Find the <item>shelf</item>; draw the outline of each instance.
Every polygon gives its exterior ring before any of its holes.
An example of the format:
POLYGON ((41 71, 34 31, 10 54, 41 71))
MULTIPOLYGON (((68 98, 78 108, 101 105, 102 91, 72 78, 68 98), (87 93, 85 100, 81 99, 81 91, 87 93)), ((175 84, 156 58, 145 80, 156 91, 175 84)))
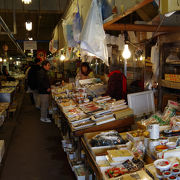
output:
POLYGON ((177 64, 165 63, 166 66, 180 66, 180 64, 177 64))
POLYGON ((164 80, 162 78, 161 82, 161 86, 169 88, 178 89, 180 89, 180 83, 179 82, 175 82, 164 80))

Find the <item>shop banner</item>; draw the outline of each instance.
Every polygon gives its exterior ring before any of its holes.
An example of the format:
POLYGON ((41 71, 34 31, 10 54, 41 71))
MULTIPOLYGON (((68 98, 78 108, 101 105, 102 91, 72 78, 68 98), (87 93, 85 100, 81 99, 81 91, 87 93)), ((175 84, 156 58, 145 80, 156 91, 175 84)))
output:
POLYGON ((24 41, 24 50, 37 50, 37 41, 24 41))

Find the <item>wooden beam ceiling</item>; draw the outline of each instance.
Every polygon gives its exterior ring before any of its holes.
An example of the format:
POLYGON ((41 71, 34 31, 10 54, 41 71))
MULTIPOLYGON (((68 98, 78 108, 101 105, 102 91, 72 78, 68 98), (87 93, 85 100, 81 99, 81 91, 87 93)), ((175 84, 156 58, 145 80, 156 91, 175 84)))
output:
MULTIPOLYGON (((22 9, 18 9, 17 11, 16 9, 16 14, 58 14, 62 15, 64 12, 64 10, 57 10, 59 11, 55 10, 30 10, 22 9)), ((4 13, 12 13, 12 10, 6 9, 0 9, 1 14, 4 13)))
POLYGON ((104 28, 105 28, 114 23, 118 21, 124 17, 134 12, 148 4, 153 2, 155 0, 143 0, 142 2, 137 4, 133 7, 129 9, 124 13, 119 15, 112 20, 104 24, 104 28))
POLYGON ((145 25, 129 24, 112 24, 104 28, 105 30, 122 31, 120 30, 127 31, 132 31, 149 32, 157 32, 155 31, 160 32, 179 32, 180 30, 180 26, 160 26, 158 29, 158 26, 152 25, 145 25))

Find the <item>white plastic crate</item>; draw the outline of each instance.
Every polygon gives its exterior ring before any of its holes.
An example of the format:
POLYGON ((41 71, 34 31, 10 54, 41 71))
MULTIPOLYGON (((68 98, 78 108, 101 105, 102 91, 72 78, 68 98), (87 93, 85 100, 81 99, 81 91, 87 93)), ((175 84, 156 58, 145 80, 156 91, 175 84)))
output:
POLYGON ((128 94, 127 99, 128 97, 128 104, 131 109, 133 109, 134 115, 138 117, 140 117, 144 115, 147 115, 151 113, 155 113, 154 96, 153 91, 143 91, 143 92, 128 94))

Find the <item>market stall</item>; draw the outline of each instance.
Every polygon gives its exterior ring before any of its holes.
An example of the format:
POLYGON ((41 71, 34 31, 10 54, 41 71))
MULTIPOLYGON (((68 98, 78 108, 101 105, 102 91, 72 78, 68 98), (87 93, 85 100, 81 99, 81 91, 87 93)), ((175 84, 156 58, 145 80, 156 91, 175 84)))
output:
MULTIPOLYGON (((54 109, 53 116, 57 125, 61 130, 64 139, 62 144, 69 144, 68 147, 73 148, 76 157, 80 162, 82 154, 81 152, 82 148, 81 143, 81 138, 85 133, 115 129, 120 132, 126 130, 130 129, 134 122, 133 112, 126 104, 125 100, 121 100, 117 101, 108 96, 102 96, 96 97, 95 93, 92 94, 88 88, 91 86, 96 86, 96 84, 91 82, 89 85, 82 85, 77 87, 72 83, 66 84, 60 87, 52 87, 52 96, 53 102, 52 109, 54 109)), ((68 154, 68 149, 65 145, 64 149, 68 154)))
MULTIPOLYGON (((89 63, 97 78, 99 74, 98 69, 107 65, 109 72, 108 86, 111 75, 111 65, 118 67, 115 73, 122 72, 127 83, 124 83, 127 88, 127 103, 123 100, 117 100, 112 99, 108 96, 104 96, 103 89, 99 94, 95 91, 98 84, 91 86, 76 81, 74 85, 70 88, 65 87, 57 89, 54 88, 52 92, 54 103, 60 113, 55 115, 56 124, 60 127, 62 132, 68 131, 68 139, 64 138, 62 145, 64 149, 67 153, 70 164, 76 164, 74 150, 78 150, 77 160, 82 158, 81 147, 85 153, 85 165, 79 166, 77 171, 82 173, 82 179, 86 174, 86 179, 91 179, 94 172, 97 179, 169 179, 176 179, 172 159, 165 159, 169 153, 174 156, 178 157, 179 147, 179 134, 180 130, 179 123, 179 59, 179 33, 171 33, 178 31, 179 25, 172 27, 169 16, 163 12, 163 19, 159 11, 159 2, 151 0, 147 1, 141 0, 137 2, 127 1, 110 1, 99 4, 99 1, 93 0, 87 12, 83 11, 79 13, 79 7, 85 7, 84 2, 80 0, 79 2, 73 2, 64 17, 59 26, 61 34, 59 37, 64 33, 64 42, 60 45, 61 49, 55 53, 62 62, 64 69, 66 60, 70 61, 77 58, 89 63), (113 144, 110 139, 123 139, 125 143, 113 144), (83 20, 86 15, 86 19, 81 28, 81 17, 83 20), (77 142, 75 149, 73 146, 73 141, 77 142), (169 170, 167 177, 164 171, 169 170), (92 171, 89 176, 89 166, 92 171), (131 124, 136 131, 132 131, 131 124), (125 134, 118 134, 123 131, 125 134), (160 167, 165 165, 164 169, 160 167), (97 9, 101 6, 101 10, 97 9), (63 49, 62 44, 65 44, 63 49)), ((123 82, 123 77, 116 83, 123 82)), ((105 68, 102 77, 105 79, 105 68)), ((164 1, 160 1, 162 6, 164 1)), ((175 15, 171 20, 175 20, 175 15)), ((179 165, 179 160, 175 160, 179 165)))
MULTIPOLYGON (((53 116, 57 125, 61 130, 63 138, 62 145, 67 155, 68 160, 71 166, 75 168, 76 177, 82 176, 88 179, 95 173, 97 179, 108 179, 113 177, 132 178, 135 176, 146 179, 156 178, 159 177, 156 172, 156 166, 152 163, 157 160, 162 158, 169 157, 176 151, 176 155, 172 155, 178 158, 179 134, 179 104, 170 100, 163 114, 155 112, 153 103, 154 103, 152 92, 150 91, 140 93, 136 93, 128 95, 129 103, 133 110, 129 108, 124 100, 117 100, 112 99, 108 96, 102 96, 96 97, 88 94, 86 89, 91 85, 83 85, 76 87, 74 82, 60 86, 52 86, 52 95, 53 103, 52 107, 53 116), (134 123, 134 111, 137 116, 145 113, 143 106, 142 108, 143 103, 138 103, 136 99, 133 99, 141 96, 146 105, 146 99, 148 99, 148 108, 145 108, 148 114, 140 121, 136 122, 137 130, 131 131, 131 127, 134 123), (153 166, 155 170, 154 172, 148 170, 149 166, 153 166), (134 102, 136 102, 136 106, 132 106, 134 102), (82 174, 78 176, 78 172, 82 174)), ((175 169, 171 167, 172 171, 175 169)))
MULTIPOLYGON (((144 131, 141 125, 140 129, 123 133, 119 133, 115 130, 111 131, 106 131, 90 133, 85 133, 81 140, 83 149, 86 155, 86 159, 85 163, 87 168, 91 168, 95 174, 97 179, 127 179, 127 173, 130 179, 136 178, 131 176, 136 174, 140 179, 161 179, 165 178, 174 179, 178 178, 180 173, 179 165, 180 161, 179 156, 180 151, 179 144, 180 140, 179 135, 179 116, 177 116, 179 110, 175 113, 170 110, 170 108, 158 119, 154 120, 155 122, 148 126, 144 126, 144 131), (168 119, 169 119, 171 123, 163 121, 168 119), (169 126, 165 126, 165 124, 169 124, 169 126), (143 176, 139 175, 143 172, 143 176), (161 122, 157 120, 160 120, 161 118, 161 122)), ((174 105, 174 108, 171 107, 171 109, 176 109, 174 105)))

